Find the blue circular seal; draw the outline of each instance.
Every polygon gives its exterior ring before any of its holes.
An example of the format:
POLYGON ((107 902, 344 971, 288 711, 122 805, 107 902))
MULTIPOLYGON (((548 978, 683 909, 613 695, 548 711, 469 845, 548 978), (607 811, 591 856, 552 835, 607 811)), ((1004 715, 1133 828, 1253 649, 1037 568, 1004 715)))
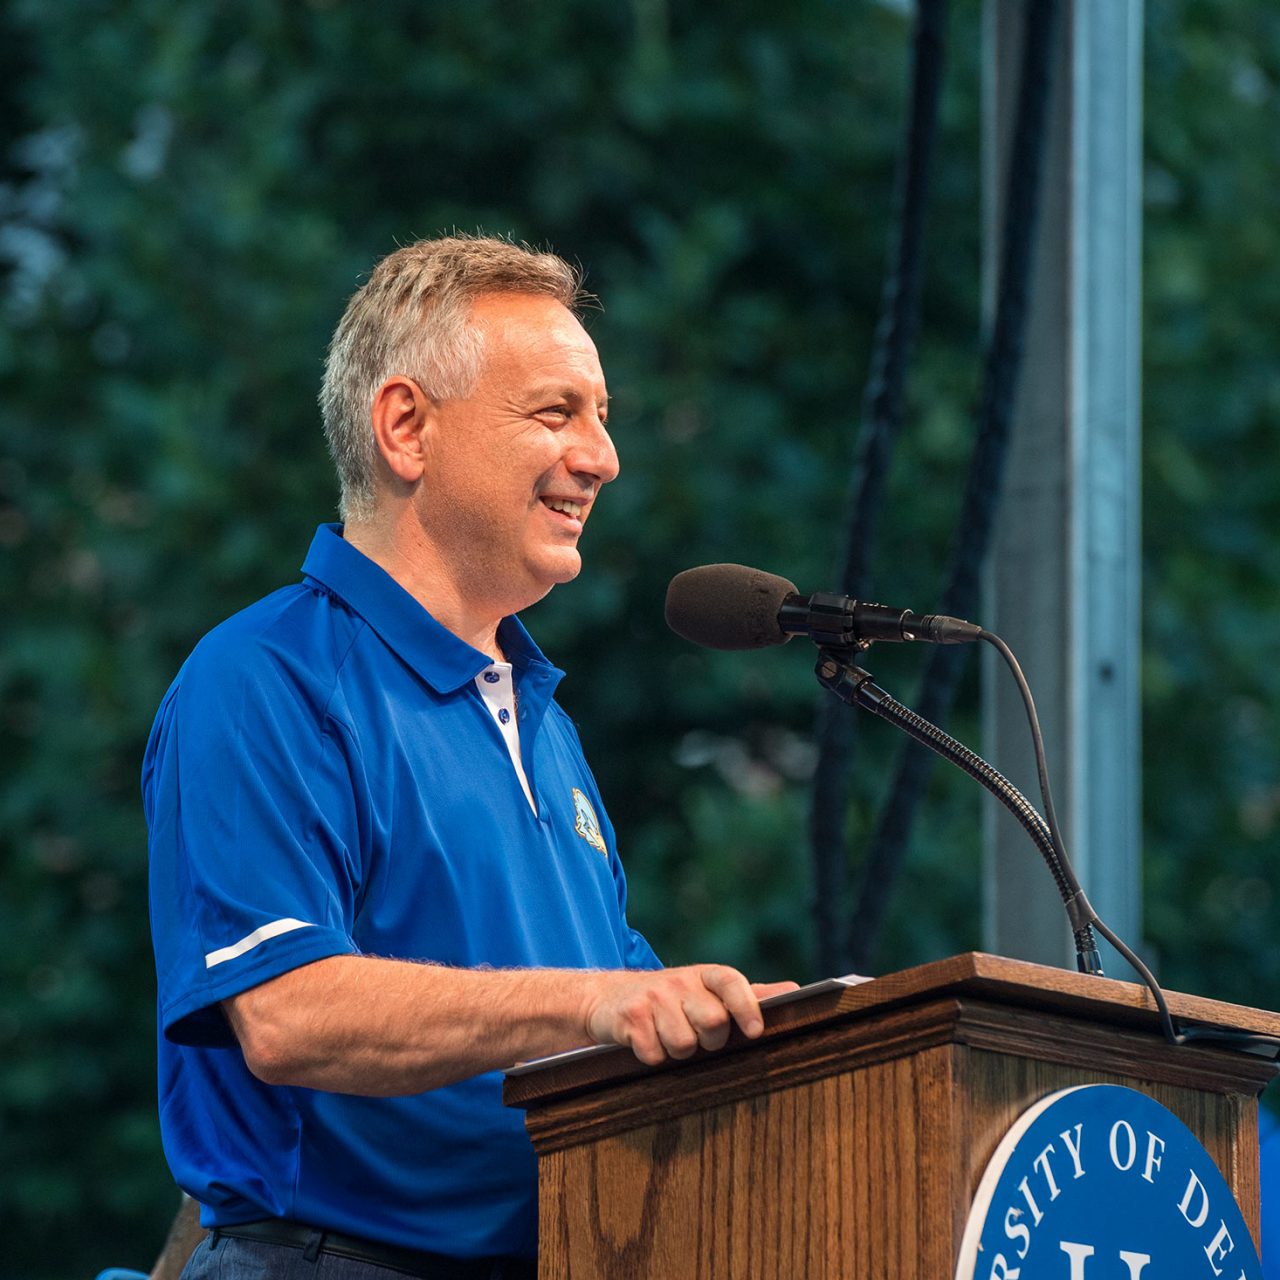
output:
POLYGON ((1043 1098, 1024 1113, 1004 1137, 988 1165, 974 1199, 959 1254, 955 1280, 1263 1280, 1253 1241, 1232 1193, 1204 1147, 1175 1115, 1145 1094, 1112 1084, 1069 1088, 1043 1098))

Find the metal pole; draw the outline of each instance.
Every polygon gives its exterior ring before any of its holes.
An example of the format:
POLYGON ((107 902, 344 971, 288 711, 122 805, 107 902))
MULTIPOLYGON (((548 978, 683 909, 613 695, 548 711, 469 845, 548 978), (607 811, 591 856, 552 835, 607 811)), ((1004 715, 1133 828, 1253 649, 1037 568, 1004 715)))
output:
MULTIPOLYGON (((1028 673, 1043 723, 1057 807, 1079 878, 1103 918, 1131 944, 1141 940, 1140 878, 1139 559, 1141 96, 1142 0, 1066 0, 1045 169, 1045 193, 1024 367, 1005 490, 981 619, 1009 641, 1028 673)), ((984 892, 985 944, 992 951, 1051 964, 1072 964, 1073 949, 1057 896, 1023 833, 992 806, 988 811, 984 892)), ((1000 208, 1025 6, 1037 0, 986 0, 984 12, 984 300, 991 315, 1000 208)), ((1036 791, 1026 723, 1016 691, 991 656, 984 656, 985 754, 1030 796, 1036 791)), ((1113 953, 1105 956, 1109 972, 1119 970, 1113 953)))

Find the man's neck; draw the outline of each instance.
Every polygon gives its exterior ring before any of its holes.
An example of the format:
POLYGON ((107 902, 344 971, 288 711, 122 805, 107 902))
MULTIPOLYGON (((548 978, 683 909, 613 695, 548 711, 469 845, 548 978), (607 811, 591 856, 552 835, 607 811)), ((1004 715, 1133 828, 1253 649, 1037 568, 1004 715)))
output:
POLYGON ((344 539, 384 570, 428 611, 436 621, 471 646, 498 661, 506 660, 496 637, 503 613, 476 601, 446 571, 430 542, 414 527, 399 529, 378 522, 347 523, 343 533, 344 539))

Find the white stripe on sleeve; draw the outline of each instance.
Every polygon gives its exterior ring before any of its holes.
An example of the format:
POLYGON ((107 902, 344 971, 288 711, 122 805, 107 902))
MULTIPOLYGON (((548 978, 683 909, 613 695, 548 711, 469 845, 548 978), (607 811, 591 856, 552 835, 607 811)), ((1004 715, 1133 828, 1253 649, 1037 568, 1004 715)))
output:
POLYGON ((310 923, 291 918, 284 918, 266 924, 256 929, 232 945, 207 953, 205 958, 206 968, 210 969, 221 963, 235 959, 251 950, 264 941, 301 928, 312 927, 310 923))

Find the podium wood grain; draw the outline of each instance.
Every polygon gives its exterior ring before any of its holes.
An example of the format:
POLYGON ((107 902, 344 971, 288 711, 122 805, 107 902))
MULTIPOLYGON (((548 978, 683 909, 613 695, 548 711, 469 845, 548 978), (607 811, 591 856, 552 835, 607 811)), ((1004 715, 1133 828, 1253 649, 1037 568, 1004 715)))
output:
MULTIPOLYGON (((1142 1089, 1178 1115, 1198 1136, 1220 1167, 1258 1238, 1256 1094, 1275 1071, 1270 1063, 1248 1055, 1202 1048, 1170 1049, 1159 1038, 1143 994, 1126 985, 974 954, 770 1011, 764 1039, 664 1069, 643 1069, 622 1052, 508 1079, 508 1100, 528 1107, 527 1126, 540 1158, 540 1280, 659 1278, 663 1280, 879 1280, 951 1277, 971 1198, 1000 1137, 1031 1102, 1067 1085, 1106 1082, 1142 1089)), ((1180 1016, 1280 1034, 1280 1017, 1187 996, 1170 999, 1180 1016)))

